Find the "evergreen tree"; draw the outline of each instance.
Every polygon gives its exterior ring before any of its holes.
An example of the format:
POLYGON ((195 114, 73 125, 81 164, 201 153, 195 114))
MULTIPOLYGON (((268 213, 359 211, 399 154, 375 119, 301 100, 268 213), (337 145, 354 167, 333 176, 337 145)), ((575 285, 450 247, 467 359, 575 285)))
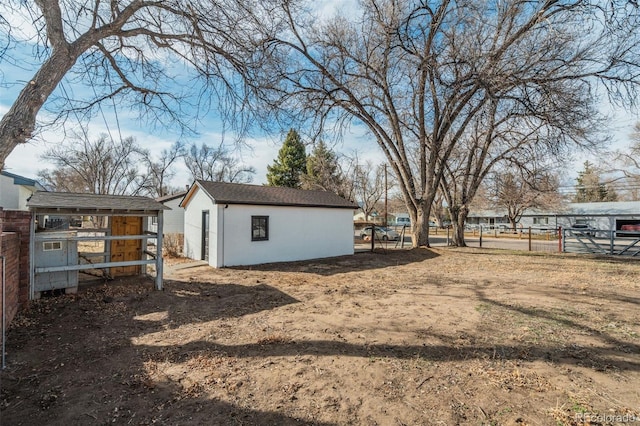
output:
POLYGON ((306 170, 307 158, 304 145, 301 140, 299 134, 292 128, 288 133, 286 138, 278 154, 278 158, 274 161, 273 165, 267 167, 267 178, 269 186, 276 186, 296 188, 301 188, 302 176, 306 170))
POLYGON ((327 147, 321 140, 315 146, 312 152, 307 158, 306 173, 303 177, 303 188, 330 191, 344 196, 343 192, 343 177, 338 162, 336 154, 327 147))
POLYGON ((587 160, 584 164, 584 170, 579 172, 577 179, 576 190, 576 194, 574 198, 574 202, 592 202, 615 201, 617 200, 617 194, 614 189, 601 182, 600 173, 594 165, 587 160))

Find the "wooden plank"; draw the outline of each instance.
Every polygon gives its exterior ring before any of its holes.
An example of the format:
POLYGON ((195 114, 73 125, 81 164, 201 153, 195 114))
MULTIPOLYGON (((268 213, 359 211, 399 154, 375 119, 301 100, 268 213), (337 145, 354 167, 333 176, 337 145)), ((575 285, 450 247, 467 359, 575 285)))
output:
MULTIPOLYGON (((115 238, 111 240, 111 261, 122 262, 140 260, 142 257, 142 238, 115 238)), ((136 237, 142 235, 142 217, 136 217, 114 216, 111 221, 111 236, 132 236, 136 237)), ((132 265, 130 266, 124 266, 112 267, 110 272, 113 277, 120 276, 128 276, 140 274, 140 265, 132 265)))

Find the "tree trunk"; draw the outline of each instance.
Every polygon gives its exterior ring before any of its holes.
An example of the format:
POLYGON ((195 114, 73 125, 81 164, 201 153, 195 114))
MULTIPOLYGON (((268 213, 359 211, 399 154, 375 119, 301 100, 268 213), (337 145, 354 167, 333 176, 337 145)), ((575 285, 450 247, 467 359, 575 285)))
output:
POLYGON ((515 218, 510 217, 509 220, 511 227, 513 231, 513 233, 517 233, 517 223, 515 218))
POLYGON ((410 210, 409 212, 411 221, 412 246, 413 248, 424 247, 430 247, 429 242, 429 225, 430 203, 423 200, 419 202, 418 207, 415 211, 410 210))
POLYGON ((450 211, 451 221, 452 219, 453 236, 451 241, 451 245, 458 247, 467 247, 465 240, 464 233, 464 228, 469 211, 468 207, 465 205, 462 206, 458 206, 450 211))
POLYGON ((36 117, 40 109, 64 76, 74 64, 77 58, 68 51, 57 51, 44 63, 40 69, 21 91, 18 97, 9 110, 0 121, 0 171, 4 168, 5 160, 18 144, 27 142, 32 136, 35 129, 36 117))

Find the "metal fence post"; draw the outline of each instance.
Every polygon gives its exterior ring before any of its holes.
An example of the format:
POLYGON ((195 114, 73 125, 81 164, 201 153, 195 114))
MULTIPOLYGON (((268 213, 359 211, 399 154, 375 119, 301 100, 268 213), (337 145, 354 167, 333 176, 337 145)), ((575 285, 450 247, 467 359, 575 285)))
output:
POLYGON ((562 239, 561 237, 562 245, 562 252, 566 252, 566 229, 562 229, 561 227, 562 235, 562 239))
POLYGON ((558 234, 558 252, 562 252, 563 250, 563 237, 562 228, 560 225, 557 230, 558 234))
POLYGON ((610 255, 613 255, 614 253, 615 235, 615 231, 609 231, 610 233, 610 255))
POLYGON ((528 251, 532 252, 532 229, 530 225, 528 228, 528 251))
POLYGON ((371 230, 371 252, 374 252, 375 248, 375 223, 372 223, 371 230))
POLYGON ((480 225, 479 236, 479 247, 482 248, 483 231, 483 229, 482 225, 480 225))

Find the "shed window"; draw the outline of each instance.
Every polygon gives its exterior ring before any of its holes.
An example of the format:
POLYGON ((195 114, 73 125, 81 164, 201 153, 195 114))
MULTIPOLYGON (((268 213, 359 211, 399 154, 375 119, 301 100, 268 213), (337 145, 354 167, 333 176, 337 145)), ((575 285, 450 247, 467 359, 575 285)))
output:
POLYGON ((43 251, 47 251, 62 250, 62 246, 60 241, 56 241, 58 242, 44 242, 43 245, 43 251))
POLYGON ((251 231, 252 241, 263 241, 268 240, 269 234, 268 230, 269 220, 269 216, 251 216, 251 231))

